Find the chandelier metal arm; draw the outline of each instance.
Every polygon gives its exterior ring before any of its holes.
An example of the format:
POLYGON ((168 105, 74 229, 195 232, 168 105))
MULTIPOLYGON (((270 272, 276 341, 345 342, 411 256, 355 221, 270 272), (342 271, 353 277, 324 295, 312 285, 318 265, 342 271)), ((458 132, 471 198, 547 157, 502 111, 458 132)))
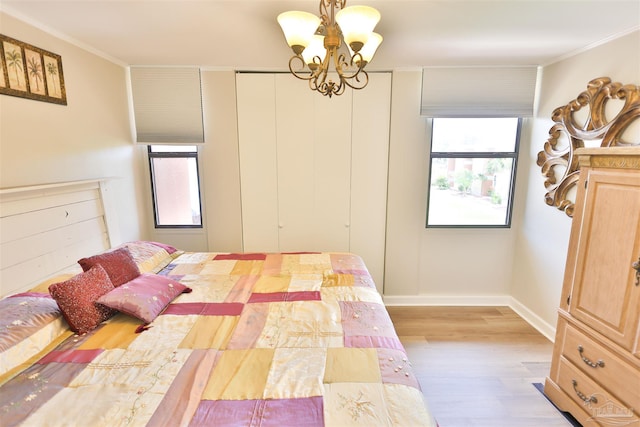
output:
POLYGON ((289 61, 289 69, 292 74, 297 78, 303 80, 310 80, 316 77, 317 71, 315 74, 313 71, 304 68, 306 64, 305 64, 304 60, 301 55, 293 55, 289 61), (299 61, 301 65, 299 69, 294 69, 293 64, 299 61))
POLYGON ((342 94, 347 86, 357 90, 365 87, 368 83, 368 74, 364 69, 365 64, 360 54, 356 52, 348 63, 344 54, 333 50, 326 55, 323 62, 318 56, 314 57, 310 68, 305 69, 305 62, 301 55, 295 55, 290 58, 289 63, 289 69, 292 74, 299 79, 309 81, 310 88, 320 92, 326 96, 338 95, 342 94), (329 65, 333 60, 338 79, 337 83, 328 77, 329 65), (350 73, 344 70, 355 67, 354 72, 350 73), (295 62, 299 62, 300 67, 294 67, 295 62))

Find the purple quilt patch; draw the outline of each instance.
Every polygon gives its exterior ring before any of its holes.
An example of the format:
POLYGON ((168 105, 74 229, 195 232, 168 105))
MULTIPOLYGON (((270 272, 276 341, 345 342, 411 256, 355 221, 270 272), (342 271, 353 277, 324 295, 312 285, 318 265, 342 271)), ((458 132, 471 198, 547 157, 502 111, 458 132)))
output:
POLYGON ((34 412, 70 383, 86 366, 86 364, 74 363, 66 364, 35 364, 4 384, 0 396, 0 412, 1 426, 12 426, 21 424, 34 412))
POLYGON ((42 364, 46 364, 54 362, 63 363, 79 363, 84 364, 89 363, 95 359, 100 354, 105 350, 102 349, 90 349, 86 350, 75 350, 51 351, 36 363, 42 364))
POLYGON ((201 402, 189 426, 215 425, 219 427, 246 426, 275 427, 289 426, 306 427, 316 427, 324 426, 323 401, 322 397, 284 399, 233 401, 227 400, 213 401, 205 400, 201 402))

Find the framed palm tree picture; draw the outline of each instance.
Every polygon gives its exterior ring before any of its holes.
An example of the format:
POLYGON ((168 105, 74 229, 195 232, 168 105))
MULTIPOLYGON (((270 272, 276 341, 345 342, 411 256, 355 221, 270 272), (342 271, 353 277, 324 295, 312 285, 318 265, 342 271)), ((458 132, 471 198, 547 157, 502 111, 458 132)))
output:
POLYGON ((67 105, 66 93, 63 73, 61 56, 0 34, 0 94, 20 97, 59 104, 67 105))

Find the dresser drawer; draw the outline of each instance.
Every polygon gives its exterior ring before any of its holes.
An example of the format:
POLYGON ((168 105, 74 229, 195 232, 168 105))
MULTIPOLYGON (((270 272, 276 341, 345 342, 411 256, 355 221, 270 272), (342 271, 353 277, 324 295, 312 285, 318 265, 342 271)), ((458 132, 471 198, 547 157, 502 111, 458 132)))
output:
POLYGON ((627 425, 640 422, 640 419, 633 409, 619 401, 601 386, 563 357, 560 360, 558 385, 574 402, 582 407, 585 411, 591 415, 590 419, 600 424, 604 425, 614 419, 617 421, 624 421, 627 425))
POLYGON ((614 395, 629 407, 640 408, 640 369, 624 361, 613 352, 570 324, 567 324, 562 349, 562 355, 604 388, 614 395))

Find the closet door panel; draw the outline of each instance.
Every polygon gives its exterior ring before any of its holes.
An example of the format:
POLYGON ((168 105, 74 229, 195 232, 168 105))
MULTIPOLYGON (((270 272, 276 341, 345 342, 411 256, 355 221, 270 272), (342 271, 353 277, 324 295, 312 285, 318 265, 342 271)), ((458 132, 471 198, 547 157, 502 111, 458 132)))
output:
POLYGON ((350 195, 351 121, 351 91, 330 99, 310 90, 307 85, 288 74, 276 75, 276 113, 278 185, 279 235, 281 251, 349 251, 350 195))
POLYGON ((275 102, 275 76, 271 74, 236 74, 241 191, 243 235, 243 249, 247 252, 278 252, 278 203, 276 141, 276 134, 274 108, 275 102))
POLYGON ((365 89, 353 92, 352 154, 351 169, 351 207, 350 250, 363 258, 376 284, 378 290, 382 295, 383 291, 385 245, 389 136, 391 85, 391 73, 369 73, 369 83, 365 89))

